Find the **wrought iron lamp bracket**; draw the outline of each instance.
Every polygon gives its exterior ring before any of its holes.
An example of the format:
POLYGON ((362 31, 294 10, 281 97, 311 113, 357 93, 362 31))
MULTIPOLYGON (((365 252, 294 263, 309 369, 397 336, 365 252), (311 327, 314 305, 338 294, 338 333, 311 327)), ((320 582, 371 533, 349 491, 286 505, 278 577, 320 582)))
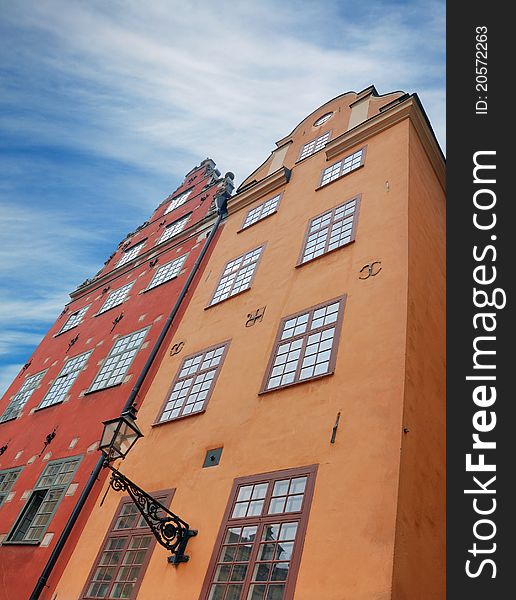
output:
POLYGON ((158 543, 164 547, 173 554, 167 558, 169 563, 176 565, 189 560, 189 556, 185 554, 186 547, 190 538, 197 535, 197 530, 192 530, 188 524, 143 490, 115 468, 106 459, 104 466, 111 470, 111 476, 110 485, 113 490, 127 492, 152 531, 158 543), (161 517, 159 513, 167 515, 161 517))

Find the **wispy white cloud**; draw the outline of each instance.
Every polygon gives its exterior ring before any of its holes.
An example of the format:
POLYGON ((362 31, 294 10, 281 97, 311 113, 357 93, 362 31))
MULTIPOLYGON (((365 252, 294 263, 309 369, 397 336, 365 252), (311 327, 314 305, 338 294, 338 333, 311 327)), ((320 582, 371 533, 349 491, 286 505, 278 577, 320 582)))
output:
MULTIPOLYGON (((21 3, 4 3, 0 28, 4 79, 0 123, 2 229, 5 239, 0 246, 0 275, 5 287, 0 292, 0 330, 6 332, 0 351, 12 351, 11 363, 22 364, 37 340, 32 331, 45 331, 68 299, 66 292, 95 272, 126 232, 134 228, 177 184, 185 172, 208 155, 224 170, 233 170, 240 181, 269 155, 275 141, 288 133, 304 116, 332 97, 375 84, 381 94, 400 89, 419 94, 441 142, 444 146, 444 1, 362 2, 332 0, 322 3, 309 0, 264 0, 260 2, 154 0, 145 4, 139 0, 91 0, 87 3, 64 0, 31 0, 21 3)), ((3 379, 16 368, 8 362, 3 379)))

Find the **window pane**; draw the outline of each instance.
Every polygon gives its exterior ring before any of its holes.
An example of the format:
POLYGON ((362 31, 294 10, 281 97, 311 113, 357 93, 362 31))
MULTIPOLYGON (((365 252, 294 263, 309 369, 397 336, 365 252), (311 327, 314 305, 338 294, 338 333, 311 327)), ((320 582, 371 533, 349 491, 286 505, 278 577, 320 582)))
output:
POLYGON ((308 478, 306 475, 291 477, 283 472, 283 477, 254 483, 246 483, 239 486, 229 511, 229 518, 222 536, 223 545, 215 550, 216 563, 209 579, 209 591, 202 596, 202 600, 226 599, 234 597, 244 600, 261 600, 283 598, 289 578, 291 558, 299 545, 295 541, 301 514, 287 522, 276 522, 278 517, 261 513, 257 515, 250 513, 252 502, 269 502, 268 490, 272 495, 271 500, 281 500, 284 504, 294 498, 303 498, 307 485, 308 478), (243 515, 241 519, 253 519, 235 527, 232 521, 236 512, 243 515))
POLYGON ((126 250, 116 265, 116 267, 122 266, 137 256, 144 244, 143 241, 139 243, 126 250))
POLYGON ((71 329, 79 325, 88 309, 89 305, 84 307, 79 310, 72 313, 67 320, 59 332, 62 333, 71 329))
POLYGON ((191 213, 189 213, 176 221, 165 227, 164 231, 157 243, 160 244, 176 235, 182 231, 185 227, 189 219, 190 219, 191 213))
POLYGON ((194 189, 191 189, 179 195, 172 199, 164 214, 167 214, 176 208, 180 206, 186 202, 191 194, 193 190, 194 189))
POLYGON ((143 575, 143 566, 153 545, 154 539, 147 526, 144 531, 136 529, 140 526, 138 508, 131 502, 124 502, 121 506, 114 523, 113 530, 105 540, 102 552, 90 575, 90 580, 85 589, 85 598, 91 597, 120 598, 135 598, 135 588, 143 575), (129 524, 133 524, 135 526, 130 529, 129 524), (124 535, 117 534, 120 530, 124 535))
POLYGON ((356 226, 358 201, 356 198, 339 206, 334 209, 316 217, 309 223, 308 232, 302 254, 301 264, 337 248, 344 246, 352 241, 353 237, 353 232, 356 226))
POLYGON ((0 423, 17 417, 38 386, 46 372, 46 370, 37 374, 27 377, 18 392, 13 397, 0 418, 0 423))
MULTIPOLYGON (((313 309, 294 317, 286 317, 280 326, 280 339, 276 344, 272 364, 267 374, 265 384, 265 390, 269 390, 329 373, 331 361, 336 349, 334 342, 336 332, 335 323, 343 313, 343 301, 339 300, 317 309, 313 309)), ((282 492, 274 490, 273 496, 279 496, 282 492)))
POLYGON ((274 196, 276 197, 270 199, 254 208, 249 211, 245 219, 243 224, 242 229, 246 228, 252 225, 258 221, 268 216, 276 211, 280 199, 280 195, 274 196))
POLYGON ((54 381, 51 387, 41 402, 38 408, 43 408, 63 401, 68 393, 80 372, 85 365, 91 353, 91 351, 72 358, 66 361, 64 366, 54 381))
POLYGON ((304 145, 302 150, 300 154, 299 160, 303 159, 311 155, 319 150, 325 146, 330 137, 330 132, 328 132, 304 145))
POLYGON ((110 293, 106 300, 104 304, 99 311, 99 314, 104 312, 110 309, 123 303, 134 283, 132 282, 110 293))
POLYGON ((216 288, 212 299, 210 305, 215 304, 244 290, 249 288, 259 259, 262 253, 263 247, 259 247, 229 262, 224 269, 220 280, 216 288))
POLYGON ((360 150, 329 167, 324 170, 322 175, 321 186, 323 186, 340 177, 354 170, 362 165, 363 159, 363 149, 360 150))
POLYGON ((226 344, 222 344, 215 348, 205 350, 198 354, 185 358, 173 382, 171 391, 159 420, 161 422, 202 411, 214 387, 216 376, 222 366, 222 359, 226 344))
POLYGON ((172 261, 165 264, 157 269, 152 280, 149 285, 147 289, 151 289, 174 278, 178 276, 185 262, 188 255, 186 254, 177 258, 172 261))
POLYGON ((118 339, 115 343, 109 354, 91 386, 89 391, 93 391, 115 385, 122 382, 133 360, 147 335, 148 329, 144 329, 118 339))

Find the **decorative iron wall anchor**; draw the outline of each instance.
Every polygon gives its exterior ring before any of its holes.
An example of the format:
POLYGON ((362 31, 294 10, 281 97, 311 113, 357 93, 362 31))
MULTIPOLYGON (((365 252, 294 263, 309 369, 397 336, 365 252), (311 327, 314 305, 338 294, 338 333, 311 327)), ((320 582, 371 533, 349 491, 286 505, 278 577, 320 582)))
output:
POLYGON ((8 444, 3 445, 5 446, 0 447, 0 456, 4 454, 8 448, 8 444))
POLYGON ((77 342, 79 338, 79 334, 78 334, 73 338, 71 339, 68 345, 68 347, 65 353, 67 353, 73 345, 77 342))
POLYGON ((265 312, 266 306, 263 307, 258 309, 253 313, 248 313, 247 318, 245 325, 246 327, 250 327, 263 320, 263 317, 265 312))
POLYGON ((24 365, 23 366, 20 372, 19 376, 23 375, 24 372, 31 366, 32 362, 32 360, 31 360, 24 365))
POLYGON ((173 345, 170 350, 169 355, 172 356, 173 356, 180 353, 182 350, 185 344, 183 341, 182 341, 173 345))
POLYGON ((109 285, 103 289, 101 293, 103 295, 109 291, 110 287, 109 285))
POLYGON ((382 267, 376 268, 375 267, 382 264, 381 261, 375 261, 367 264, 362 267, 362 269, 358 272, 361 274, 367 270, 366 276, 359 275, 359 279, 364 280, 368 279, 368 278, 376 276, 382 269, 382 267))
POLYGON ((128 478, 113 467, 107 462, 103 465, 112 471, 110 483, 111 488, 116 491, 127 492, 152 531, 158 543, 170 551, 173 555, 168 558, 169 563, 176 565, 189 560, 189 556, 184 554, 189 539, 197 535, 198 531, 190 529, 188 524, 158 501, 148 494, 128 478))
POLYGON ((47 434, 46 439, 45 439, 43 448, 40 454, 38 455, 40 456, 42 455, 46 448, 52 441, 55 438, 56 434, 56 428, 54 428, 54 429, 51 433, 47 434))
POLYGON ((112 322, 112 326, 111 331, 112 332, 116 326, 122 319, 124 315, 123 311, 122 313, 115 318, 112 322))
POLYGON ((149 262, 149 268, 151 268, 155 266, 158 262, 159 259, 157 258, 154 259, 149 262))
POLYGON ((330 441, 331 444, 335 444, 336 436, 339 424, 341 414, 340 411, 337 414, 335 423, 332 429, 332 433, 330 441))

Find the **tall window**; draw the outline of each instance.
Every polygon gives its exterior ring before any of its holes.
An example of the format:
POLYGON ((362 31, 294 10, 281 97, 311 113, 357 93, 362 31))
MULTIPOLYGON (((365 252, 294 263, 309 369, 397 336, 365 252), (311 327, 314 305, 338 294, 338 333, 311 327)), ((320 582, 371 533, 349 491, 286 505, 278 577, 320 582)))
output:
POLYGON ((241 229, 244 229, 263 219, 268 216, 276 212, 278 204, 280 200, 281 195, 278 195, 257 206, 249 211, 246 216, 243 224, 241 229))
POLYGON ((216 288, 212 299, 209 305, 213 305, 223 300, 249 288, 257 266, 258 262, 263 250, 263 246, 246 253, 227 263, 224 269, 220 280, 216 288))
POLYGON ((14 526, 6 538, 7 542, 34 543, 41 541, 51 520, 57 509, 76 471, 81 459, 79 456, 65 459, 49 462, 43 471, 14 526))
POLYGON ((89 307, 89 305, 71 313, 67 320, 61 329, 58 333, 63 333, 77 326, 82 322, 83 318, 89 307))
POLYGON ((0 471, 0 506, 2 505, 5 499, 9 494, 23 468, 19 467, 20 468, 13 468, 0 471))
POLYGON ((44 371, 28 377, 27 377, 20 389, 13 397, 6 408, 4 412, 0 417, 0 422, 8 421, 17 417, 20 413, 25 405, 39 385, 46 371, 44 371))
POLYGON ((189 357, 185 358, 174 380, 168 397, 162 410, 159 422, 163 422, 203 411, 213 390, 217 376, 222 366, 228 344, 224 343, 205 350, 189 357))
POLYGON ((122 266, 131 260, 138 255, 144 244, 144 240, 143 242, 138 243, 124 251, 122 256, 116 265, 116 267, 122 266))
POLYGON ((299 161, 313 154, 324 147, 330 138, 331 132, 327 132, 321 136, 311 141, 304 145, 299 156, 299 161))
POLYGON ((84 367, 91 353, 91 351, 85 353, 69 359, 65 364, 53 383, 51 387, 41 402, 38 408, 43 408, 63 401, 76 379, 80 372, 84 367))
POLYGON ((191 189, 187 191, 172 199, 164 214, 166 214, 185 203, 188 199, 193 190, 194 189, 191 189))
POLYGON ((91 392, 116 385, 122 382, 131 364, 142 344, 147 334, 149 327, 119 338, 115 343, 90 388, 87 392, 91 392))
POLYGON ((104 304, 98 312, 100 314, 106 311, 123 303, 132 287, 134 285, 134 281, 111 292, 108 296, 104 304))
POLYGON ((330 166, 323 171, 320 185, 323 186, 348 173, 360 167, 364 164, 365 154, 365 147, 346 157, 342 160, 330 166))
POLYGON ((175 221, 166 227, 163 233, 159 239, 157 243, 161 243, 171 238, 181 232, 185 227, 189 219, 190 219, 191 213, 190 213, 175 221))
POLYGON ((354 241, 358 216, 359 198, 357 197, 326 212, 316 217, 310 221, 305 237, 302 252, 298 264, 301 264, 311 260, 354 241))
POLYGON ((315 466, 238 479, 235 482, 201 595, 202 600, 290 600, 294 597, 295 581, 301 557, 301 550, 306 529, 315 476, 315 466))
POLYGON ((156 270, 152 280, 146 289, 151 289, 178 276, 186 260, 188 254, 185 254, 163 265, 156 270))
MULTIPOLYGON (((81 597, 85 599, 96 598, 114 598, 135 599, 156 541, 147 524, 132 501, 128 499, 122 499, 116 514, 89 576, 81 597)), ((165 506, 169 504, 171 495, 165 496, 153 495, 165 506)))
POLYGON ((272 356, 267 369, 261 393, 333 373, 335 365, 339 336, 342 322, 345 300, 345 296, 282 319, 277 336, 272 356))

